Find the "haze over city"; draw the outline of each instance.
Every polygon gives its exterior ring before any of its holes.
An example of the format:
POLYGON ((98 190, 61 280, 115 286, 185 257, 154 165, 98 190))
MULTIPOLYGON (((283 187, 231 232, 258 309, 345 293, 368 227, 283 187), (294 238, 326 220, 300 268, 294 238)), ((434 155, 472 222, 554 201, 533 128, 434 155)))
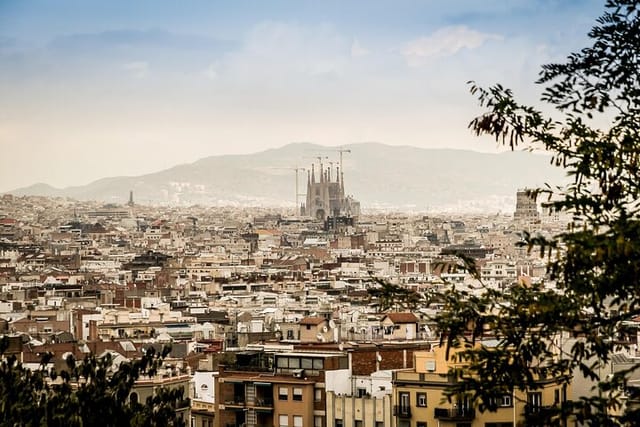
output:
POLYGON ((638 426, 640 417, 640 0, 490 0, 168 1, 0 0, 0 426, 387 427, 638 426))
POLYGON ((496 151, 495 143, 473 137, 466 126, 478 110, 465 82, 472 79, 484 84, 499 82, 514 89, 525 102, 538 99, 534 84, 540 64, 561 59, 581 47, 602 3, 595 1, 468 1, 250 2, 155 2, 2 1, 0 5, 0 141, 4 154, 0 159, 0 192, 41 182, 60 187, 84 184, 103 177, 144 174, 213 155, 252 153, 301 141, 330 145, 374 141, 386 144, 496 151))

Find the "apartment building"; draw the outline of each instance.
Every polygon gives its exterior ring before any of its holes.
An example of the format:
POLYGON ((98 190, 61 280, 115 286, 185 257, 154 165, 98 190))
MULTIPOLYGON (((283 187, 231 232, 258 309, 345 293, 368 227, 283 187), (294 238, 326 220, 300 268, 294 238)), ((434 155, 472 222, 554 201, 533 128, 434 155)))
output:
MULTIPOLYGON (((526 415, 542 414, 567 399, 568 388, 556 384, 557 377, 540 380, 536 389, 523 392, 519 390, 503 395, 498 402, 498 409, 493 412, 478 410, 471 402, 469 398, 463 395, 448 400, 445 391, 454 384, 454 379, 449 374, 449 369, 455 367, 454 357, 445 358, 445 347, 436 347, 431 351, 419 351, 414 353, 415 360, 413 369, 394 371, 392 380, 393 388, 392 398, 393 418, 390 427, 425 427, 429 426, 452 427, 512 427, 523 423, 526 415)), ((452 348, 451 355, 456 352, 452 348)))
POLYGON ((348 372, 348 357, 341 352, 324 351, 320 352, 303 351, 287 352, 244 351, 236 354, 236 364, 221 367, 214 379, 215 393, 215 427, 253 427, 257 426, 274 427, 323 427, 327 426, 325 392, 325 372, 330 371, 343 370, 348 372))

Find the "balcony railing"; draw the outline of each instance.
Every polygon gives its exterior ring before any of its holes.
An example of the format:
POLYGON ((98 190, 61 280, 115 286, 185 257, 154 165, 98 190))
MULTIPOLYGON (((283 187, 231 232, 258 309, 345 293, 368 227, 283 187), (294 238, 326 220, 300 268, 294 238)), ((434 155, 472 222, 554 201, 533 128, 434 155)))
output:
POLYGON ((533 405, 527 404, 524 411, 525 415, 528 425, 536 426, 539 425, 541 426, 550 424, 551 420, 561 414, 560 408, 557 406, 549 406, 533 405))
POLYGON ((393 415, 396 416, 403 418, 411 418, 411 410, 410 406, 398 405, 394 405, 393 410, 393 415))
POLYGON ((475 410, 472 408, 461 407, 457 408, 434 408, 434 417, 437 419, 451 421, 469 421, 475 419, 475 410))
POLYGON ((245 406, 246 402, 243 396, 235 396, 233 399, 229 400, 225 400, 224 403, 227 406, 245 406))
POLYGON ((269 397, 270 398, 256 398, 255 401, 254 406, 259 407, 266 407, 270 408, 273 407, 274 401, 273 403, 273 399, 269 397))

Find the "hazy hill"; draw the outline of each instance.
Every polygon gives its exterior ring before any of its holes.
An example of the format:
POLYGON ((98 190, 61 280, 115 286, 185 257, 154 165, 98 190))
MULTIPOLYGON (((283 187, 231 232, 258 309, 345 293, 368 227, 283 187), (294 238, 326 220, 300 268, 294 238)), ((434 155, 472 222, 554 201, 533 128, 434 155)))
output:
MULTIPOLYGON (((361 201, 363 207, 388 207, 426 209, 453 207, 495 210, 502 208, 501 203, 511 204, 517 188, 560 182, 563 176, 562 171, 549 165, 549 157, 523 152, 507 152, 499 154, 489 154, 470 151, 442 149, 425 149, 403 146, 391 146, 375 143, 362 143, 344 146, 352 151, 343 156, 346 191, 361 201)), ((135 200, 141 203, 150 203, 270 205, 294 205, 295 195, 294 166, 310 168, 314 156, 326 156, 325 165, 331 160, 337 166, 339 157, 335 148, 305 143, 293 143, 280 148, 247 155, 213 156, 158 172, 141 176, 104 178, 86 185, 57 189, 44 184, 38 184, 10 192, 17 195, 65 196, 80 199, 90 199, 121 203, 126 203, 130 189, 134 191, 135 200)), ((300 192, 304 194, 306 187, 306 173, 300 173, 300 192)))

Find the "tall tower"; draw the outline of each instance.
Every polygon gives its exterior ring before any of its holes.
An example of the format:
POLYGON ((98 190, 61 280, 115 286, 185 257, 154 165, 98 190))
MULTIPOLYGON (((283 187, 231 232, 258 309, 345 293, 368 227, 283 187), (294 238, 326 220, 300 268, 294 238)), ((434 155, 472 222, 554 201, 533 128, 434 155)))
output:
POLYGON ((536 198, 530 194, 530 190, 525 189, 517 190, 516 199, 516 208, 514 214, 514 220, 518 220, 522 221, 531 222, 537 221, 539 218, 538 206, 537 205, 536 198))
POLYGON ((351 198, 345 196, 344 178, 343 169, 337 166, 334 171, 332 162, 329 162, 330 166, 325 169, 320 156, 319 161, 318 177, 320 181, 316 181, 315 164, 312 165, 311 170, 308 176, 306 199, 306 204, 301 209, 306 215, 318 220, 323 221, 330 217, 359 215, 359 203, 351 198))

